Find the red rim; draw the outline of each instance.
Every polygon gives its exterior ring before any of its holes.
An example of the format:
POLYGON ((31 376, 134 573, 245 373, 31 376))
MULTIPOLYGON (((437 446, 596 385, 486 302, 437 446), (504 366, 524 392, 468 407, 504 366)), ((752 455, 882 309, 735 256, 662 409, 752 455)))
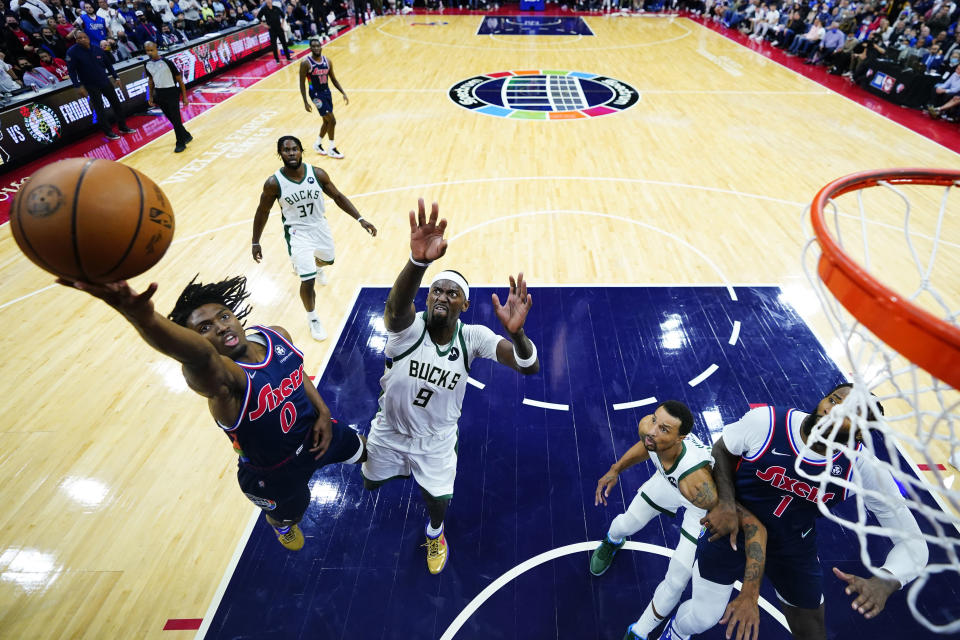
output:
POLYGON ((828 230, 823 213, 829 199, 855 190, 878 186, 878 182, 940 186, 949 186, 960 182, 960 170, 903 168, 859 172, 835 180, 823 187, 814 198, 811 209, 812 224, 822 252, 818 265, 818 273, 822 281, 844 307, 877 337, 912 362, 956 389, 960 389, 960 329, 903 299, 895 292, 882 284, 861 265, 853 261, 833 239, 828 230))

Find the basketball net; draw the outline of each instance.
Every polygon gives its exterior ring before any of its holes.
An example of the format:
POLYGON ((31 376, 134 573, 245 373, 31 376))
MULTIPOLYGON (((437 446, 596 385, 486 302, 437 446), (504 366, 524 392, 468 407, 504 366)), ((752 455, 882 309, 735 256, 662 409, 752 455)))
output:
POLYGON ((818 503, 823 515, 858 535, 862 562, 874 575, 889 577, 868 554, 867 536, 883 536, 897 541, 905 535, 868 519, 864 497, 895 507, 904 498, 923 529, 931 560, 908 589, 907 601, 914 618, 933 632, 946 633, 960 631, 960 605, 952 603, 950 612, 932 611, 931 599, 920 596, 934 575, 943 572, 951 581, 960 578, 960 480, 946 463, 960 458, 960 228, 960 171, 900 169, 864 172, 839 179, 822 188, 809 209, 807 241, 803 253, 803 267, 832 333, 827 352, 847 373, 854 386, 845 400, 817 423, 800 454, 809 455, 811 444, 826 443, 828 461, 839 451, 854 462, 859 456, 874 455, 891 474, 904 495, 886 495, 859 487, 857 475, 846 478, 833 475, 839 468, 828 462, 821 473, 796 470, 825 490, 828 482, 855 493, 856 518, 845 519, 818 503), (852 422, 849 438, 833 439, 846 418, 852 422))

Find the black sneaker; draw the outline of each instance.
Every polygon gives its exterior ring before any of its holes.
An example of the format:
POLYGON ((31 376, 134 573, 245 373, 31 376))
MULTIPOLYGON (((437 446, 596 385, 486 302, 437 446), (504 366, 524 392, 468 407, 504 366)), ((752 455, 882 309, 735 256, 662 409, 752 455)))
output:
POLYGON ((193 141, 193 137, 192 135, 188 133, 186 138, 184 142, 184 144, 187 144, 193 141))
POLYGON ((126 127, 124 127, 118 129, 121 134, 131 134, 135 132, 134 130, 126 127))
POLYGON ((186 148, 185 144, 177 144, 174 149, 174 153, 179 153, 184 152, 186 148))
POLYGON ((111 131, 110 133, 105 134, 105 137, 109 140, 113 141, 114 140, 119 140, 120 136, 117 134, 111 131))

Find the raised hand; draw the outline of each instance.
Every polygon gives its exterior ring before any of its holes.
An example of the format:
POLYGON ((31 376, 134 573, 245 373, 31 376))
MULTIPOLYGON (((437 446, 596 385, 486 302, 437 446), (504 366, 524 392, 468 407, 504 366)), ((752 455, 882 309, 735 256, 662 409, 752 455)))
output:
POLYGON ((138 293, 132 289, 126 281, 100 284, 77 281, 70 281, 59 277, 56 282, 61 285, 78 289, 102 300, 126 316, 137 319, 142 319, 154 313, 154 306, 151 299, 158 287, 157 283, 151 283, 143 293, 138 293))
POLYGON ((875 576, 867 579, 854 575, 844 573, 834 566, 833 571, 836 576, 847 583, 845 593, 849 595, 857 593, 858 597, 851 604, 852 608, 862 614, 866 618, 873 618, 882 611, 889 596, 901 587, 899 581, 892 577, 888 579, 875 576))
POLYGON ((446 219, 439 219, 439 208, 436 202, 432 203, 429 220, 426 216, 424 199, 420 198, 418 202, 418 212, 409 211, 409 216, 411 231, 410 244, 412 258, 419 262, 432 262, 444 255, 448 244, 443 237, 447 224, 446 219))
POLYGON ((526 283, 523 279, 522 271, 515 280, 513 276, 509 277, 510 291, 502 306, 496 293, 492 294, 492 301, 496 315, 508 333, 513 334, 517 333, 523 326, 528 313, 532 305, 532 296, 527 293, 526 283))

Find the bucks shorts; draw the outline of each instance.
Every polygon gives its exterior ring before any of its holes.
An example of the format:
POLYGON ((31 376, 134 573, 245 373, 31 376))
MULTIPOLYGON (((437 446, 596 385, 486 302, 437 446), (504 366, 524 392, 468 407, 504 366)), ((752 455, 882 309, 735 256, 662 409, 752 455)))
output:
POLYGON ((680 508, 684 508, 684 515, 681 527, 681 536, 696 545, 703 528, 699 521, 706 515, 706 511, 692 504, 659 473, 654 473, 640 488, 627 510, 642 522, 647 522, 650 518, 650 509, 674 517, 680 508))
POLYGON ((302 281, 311 280, 317 276, 317 260, 327 264, 333 264, 335 255, 332 233, 325 218, 318 223, 308 226, 290 226, 285 229, 288 251, 294 270, 302 281))
POLYGON ((409 437, 379 425, 375 419, 367 439, 367 458, 362 467, 362 477, 372 482, 382 482, 395 478, 406 478, 412 475, 417 483, 434 498, 452 498, 456 473, 458 436, 455 427, 445 434, 418 438, 409 437))

